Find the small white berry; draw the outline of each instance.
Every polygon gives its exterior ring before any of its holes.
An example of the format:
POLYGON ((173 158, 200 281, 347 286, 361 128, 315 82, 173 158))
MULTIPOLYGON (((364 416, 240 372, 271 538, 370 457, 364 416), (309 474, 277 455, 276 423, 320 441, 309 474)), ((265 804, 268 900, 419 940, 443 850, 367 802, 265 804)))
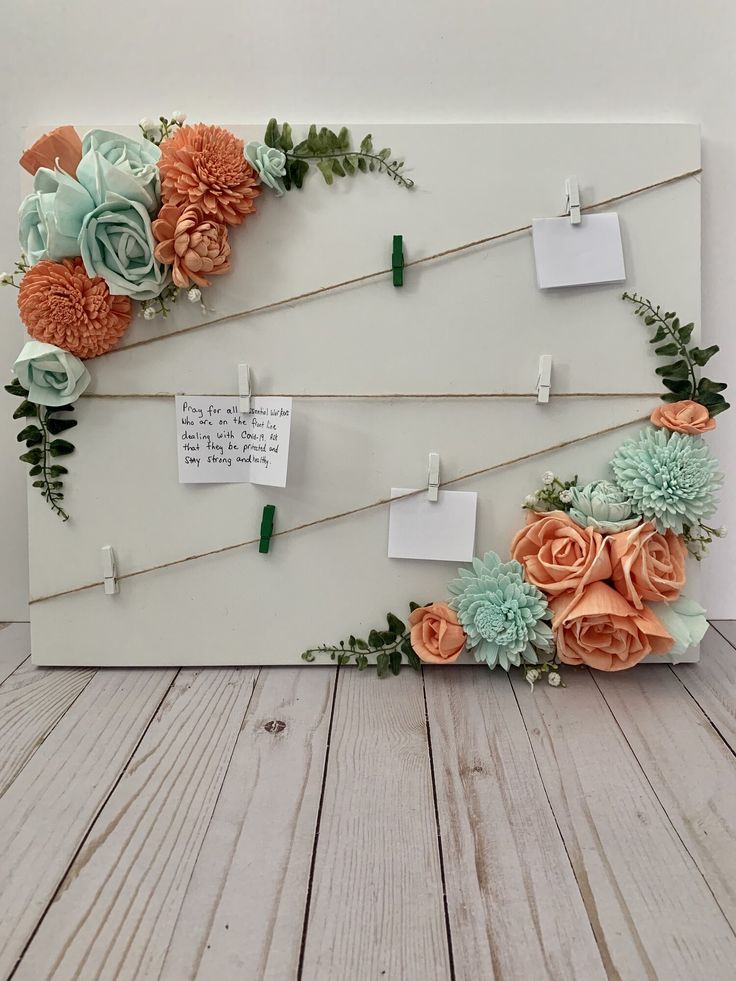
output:
POLYGON ((191 287, 187 292, 187 299, 192 303, 198 303, 201 299, 201 290, 196 287, 191 287))
POLYGON ((525 497, 524 502, 524 506, 529 508, 533 507, 537 503, 537 499, 535 495, 530 494, 525 497))
POLYGON ((144 117, 139 120, 139 125, 141 129, 145 132, 152 130, 158 125, 150 117, 144 117))
POLYGON ((548 674, 547 680, 549 685, 553 687, 559 687, 561 684, 561 677, 559 673, 553 671, 548 674))
POLYGON ((156 317, 156 309, 152 306, 147 306, 143 308, 143 315, 145 319, 150 321, 156 317))
POLYGON ((571 490, 565 489, 560 492, 559 497, 561 502, 565 503, 569 503, 572 501, 573 497, 571 490))
POLYGON ((552 484, 555 479, 554 473, 550 471, 546 471, 542 476, 542 483, 547 486, 552 484))
POLYGON ((182 111, 174 111, 171 116, 171 120, 175 123, 180 125, 184 123, 187 117, 186 113, 182 111))

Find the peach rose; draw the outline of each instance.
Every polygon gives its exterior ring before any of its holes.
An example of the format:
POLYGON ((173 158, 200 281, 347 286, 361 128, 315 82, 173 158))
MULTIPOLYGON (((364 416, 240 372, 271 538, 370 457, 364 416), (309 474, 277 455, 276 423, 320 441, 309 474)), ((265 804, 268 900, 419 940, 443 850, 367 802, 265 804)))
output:
POLYGON ((684 400, 673 403, 658 405, 652 413, 650 419, 653 425, 683 434, 698 435, 715 429, 716 425, 715 419, 710 417, 706 408, 702 405, 691 400, 684 400))
POLYGON ((611 563, 605 536, 591 528, 582 528, 574 522, 561 510, 545 513, 528 512, 527 525, 516 534, 511 545, 511 557, 521 563, 524 567, 527 580, 547 594, 553 596, 572 590, 578 592, 590 583, 609 578, 611 574, 611 563))
POLYGON ((82 157, 82 142, 74 127, 66 125, 58 127, 41 137, 28 149, 24 152, 18 163, 33 176, 42 167, 54 170, 58 158, 60 168, 74 178, 79 163, 82 157))
POLYGON ((612 577, 615 588, 639 610, 644 607, 644 600, 669 602, 677 599, 686 582, 685 565, 687 549, 682 540, 669 528, 665 534, 659 534, 651 523, 645 523, 633 529, 614 534, 609 538, 612 567, 612 577))
POLYGON ((458 621, 456 613, 444 602, 436 602, 428 606, 416 608, 410 615, 409 622, 411 629, 410 636, 412 647, 421 660, 427 663, 445 664, 455 661, 464 647, 466 639, 465 631, 458 621))
POLYGON ((659 620, 648 607, 637 611, 617 592, 603 582, 595 582, 577 595, 555 597, 550 603, 554 616, 552 625, 555 636, 558 657, 565 663, 576 666, 585 665, 602 671, 616 671, 630 668, 650 654, 665 654, 673 645, 673 639, 659 620))

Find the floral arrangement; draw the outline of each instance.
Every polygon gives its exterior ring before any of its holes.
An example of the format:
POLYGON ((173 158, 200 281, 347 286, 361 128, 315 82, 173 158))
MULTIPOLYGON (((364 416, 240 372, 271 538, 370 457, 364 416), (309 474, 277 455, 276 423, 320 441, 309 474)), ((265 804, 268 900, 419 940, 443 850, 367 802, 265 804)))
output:
POLYGON ((305 139, 294 145, 291 125, 270 120, 263 140, 247 143, 222 127, 200 123, 187 125, 185 113, 176 112, 169 118, 141 119, 139 140, 96 128, 81 137, 71 125, 60 126, 39 139, 20 159, 21 166, 33 176, 33 190, 19 206, 19 234, 22 254, 12 273, 1 274, 0 282, 18 289, 18 310, 29 337, 14 365, 15 378, 5 390, 21 399, 13 417, 26 423, 17 438, 27 446, 20 459, 29 465, 33 482, 59 517, 66 520, 62 479, 69 471, 53 460, 74 452, 74 444, 58 435, 76 426, 73 405, 91 383, 87 361, 111 351, 129 327, 135 312, 147 320, 166 315, 181 294, 207 312, 202 296, 214 278, 229 272, 233 230, 256 211, 256 201, 264 188, 280 197, 287 191, 300 188, 313 165, 327 181, 376 171, 409 189, 414 183, 402 173, 403 161, 393 159, 390 148, 375 150, 369 134, 354 151, 348 130, 309 127, 305 139))
POLYGON ((667 389, 645 428, 618 448, 609 462, 609 478, 584 484, 546 472, 538 489, 525 498, 526 523, 513 537, 507 562, 490 550, 447 584, 448 599, 424 605, 411 604, 407 626, 393 614, 387 615, 388 629, 373 629, 365 640, 351 635, 346 641, 304 651, 302 658, 311 662, 321 655, 365 669, 374 658, 379 676, 398 674, 405 659, 411 666, 454 663, 465 649, 491 669, 519 669, 532 686, 544 675, 553 687, 562 684, 561 665, 586 666, 607 672, 629 669, 651 654, 680 658, 691 645, 699 643, 707 628, 704 608, 685 595, 687 554, 700 561, 712 540, 726 533, 705 523, 715 513, 722 476, 703 436, 716 427, 715 416, 730 407, 722 394, 726 386, 697 375, 719 348, 688 347, 693 325, 681 326, 675 313, 663 312, 641 296, 624 293, 646 325, 656 327, 652 341, 659 356, 678 358, 657 370, 667 389))

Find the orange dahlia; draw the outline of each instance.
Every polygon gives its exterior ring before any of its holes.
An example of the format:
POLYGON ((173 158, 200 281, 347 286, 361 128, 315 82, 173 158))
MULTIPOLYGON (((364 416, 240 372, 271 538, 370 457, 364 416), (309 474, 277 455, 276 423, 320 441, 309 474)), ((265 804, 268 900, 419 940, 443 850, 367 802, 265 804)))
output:
POLYGON ((172 267, 172 278, 175 285, 182 288, 190 287, 190 282, 202 287, 210 286, 206 277, 226 273, 229 269, 230 248, 227 229, 225 225, 203 216, 199 208, 191 206, 181 209, 174 205, 167 204, 162 207, 158 218, 152 222, 153 233, 158 243, 155 250, 155 258, 161 262, 172 267))
POLYGON ((36 264, 26 273, 21 282, 18 297, 20 316, 31 337, 39 341, 50 343, 83 359, 95 357, 105 353, 113 347, 128 327, 131 319, 131 302, 129 296, 112 296, 105 281, 101 277, 88 278, 81 258, 58 261, 44 260, 36 264))
POLYGON ((161 144, 161 156, 158 164, 161 177, 163 203, 181 206, 193 205, 199 207, 204 214, 226 224, 237 225, 255 210, 253 200, 260 192, 258 174, 245 158, 243 141, 221 127, 199 124, 178 128, 175 133, 161 144))

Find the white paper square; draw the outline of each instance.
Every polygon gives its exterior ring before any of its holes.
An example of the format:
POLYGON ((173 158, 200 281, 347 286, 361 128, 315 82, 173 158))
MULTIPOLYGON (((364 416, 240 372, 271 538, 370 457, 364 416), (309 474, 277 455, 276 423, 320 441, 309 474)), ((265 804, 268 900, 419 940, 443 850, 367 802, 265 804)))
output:
MULTIPOLYGON (((453 492, 439 490, 437 502, 429 502, 426 491, 390 504, 388 554, 390 558, 420 559, 463 562, 472 560, 474 553, 477 499, 476 492, 453 492)), ((410 493, 412 489, 400 488, 391 488, 391 498, 410 493)))
POLYGON ((292 408, 292 398, 256 397, 251 399, 251 413, 240 413, 238 397, 206 396, 177 396, 175 402, 179 483, 210 483, 245 482, 282 487, 286 485, 292 408))
POLYGON ((533 221, 533 240, 538 286, 542 289, 624 281, 626 277, 619 219, 616 213, 583 215, 580 225, 572 225, 569 217, 537 219, 533 221))

